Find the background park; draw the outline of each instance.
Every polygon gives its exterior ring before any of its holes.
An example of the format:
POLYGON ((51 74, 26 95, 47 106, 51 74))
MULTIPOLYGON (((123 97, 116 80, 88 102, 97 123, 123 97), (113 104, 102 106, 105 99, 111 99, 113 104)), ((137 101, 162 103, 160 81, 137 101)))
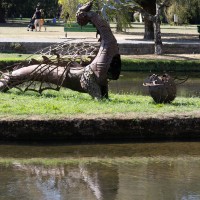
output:
MULTIPOLYGON (((128 116, 144 116, 150 115, 157 113, 168 116, 168 114, 181 115, 187 114, 192 115, 197 112, 199 105, 198 91, 199 63, 200 54, 199 47, 199 35, 197 27, 200 19, 199 12, 199 1, 194 0, 189 3, 186 1, 171 1, 157 2, 158 3, 166 3, 159 16, 161 27, 163 52, 159 55, 154 52, 154 47, 155 35, 153 21, 149 21, 145 14, 142 23, 139 22, 140 16, 137 11, 146 12, 153 16, 157 15, 156 6, 156 1, 136 1, 134 5, 130 3, 125 6, 131 10, 127 13, 125 9, 118 9, 122 5, 116 2, 109 1, 101 2, 95 1, 94 8, 100 10, 104 9, 102 16, 109 19, 111 28, 117 40, 125 51, 121 53, 122 59, 122 71, 129 71, 146 72, 144 74, 131 77, 122 74, 121 78, 122 82, 117 81, 117 86, 112 86, 111 80, 111 92, 110 96, 113 101, 94 102, 89 96, 81 94, 77 94, 69 90, 57 93, 57 104, 54 98, 43 98, 49 96, 46 94, 39 95, 33 94, 36 98, 31 98, 31 96, 26 94, 18 95, 18 91, 9 92, 1 95, 4 100, 1 104, 1 116, 11 118, 24 118, 35 116, 39 118, 60 118, 76 114, 78 116, 83 114, 90 117, 101 115, 108 116, 128 116), (152 72, 161 73, 170 71, 173 76, 177 76, 177 72, 181 72, 180 78, 191 77, 185 82, 189 84, 188 91, 192 90, 195 92, 187 94, 184 90, 171 104, 161 105, 156 105, 148 95, 148 89, 141 86, 144 79, 152 72), (128 90, 119 87, 127 77, 128 82, 125 86, 129 85, 128 90), (21 99, 30 103, 24 105, 15 103, 21 99), (139 90, 147 90, 144 97, 139 90), (176 13, 178 21, 174 23, 174 14, 176 13), (91 101, 91 107, 87 107, 87 101, 91 101), (127 51, 126 47, 127 43, 131 45, 127 51), (138 80, 138 82, 133 82, 129 83, 130 80, 138 80), (116 14, 115 9, 119 10, 120 14, 116 14), (140 85, 139 89, 135 90, 135 86, 140 85), (74 101, 78 101, 76 106, 74 108, 74 101), (9 98, 13 94, 16 98, 9 98), (69 100, 66 105, 66 98, 69 100), (33 101, 31 104, 29 97, 33 101), (69 92, 70 97, 66 96, 69 92), (76 98, 80 95, 82 98, 76 98), (195 86, 191 89, 191 85, 195 86), (123 101, 119 100, 123 97, 123 101)), ((96 33, 94 32, 75 31, 71 32, 69 27, 67 30, 67 38, 65 29, 67 20, 68 24, 74 23, 78 4, 86 2, 87 1, 19 1, 15 2, 7 0, 2 2, 0 8, 2 12, 0 17, 1 27, 0 35, 1 41, 1 53, 0 55, 2 68, 23 60, 35 52, 45 44, 46 46, 56 42, 60 42, 73 39, 84 39, 90 42, 97 42, 96 33), (43 9, 45 14, 45 24, 46 30, 42 27, 41 32, 27 31, 27 27, 34 12, 36 5, 43 9), (69 13, 69 19, 65 19, 66 13, 69 13), (52 20, 56 17, 56 23, 52 20), (27 50, 30 46, 32 50, 27 50)), ((177 85, 178 90, 185 84, 177 85)))
MULTIPOLYGON (((121 73, 119 80, 109 81, 109 99, 94 100, 88 95, 63 88, 59 91, 46 90, 40 94, 33 91, 24 92, 15 88, 0 93, 0 200, 59 200, 63 199, 90 200, 156 200, 189 199, 200 200, 200 177, 199 173, 200 159, 200 98, 200 42, 199 36, 200 32, 200 0, 137 0, 133 1, 113 0, 95 0, 93 9, 109 22, 112 31, 118 42, 122 63, 121 73), (176 98, 170 103, 155 103, 149 94, 148 87, 144 87, 143 83, 146 77, 154 73, 161 75, 166 72, 175 80, 177 91, 176 98)), ((87 2, 87 0, 0 0, 0 71, 5 71, 18 63, 29 62, 31 58, 37 59, 41 57, 40 50, 73 41, 80 45, 84 40, 92 46, 99 44, 99 35, 96 39, 96 31, 87 32, 79 27, 72 28, 76 20, 75 15, 79 5, 87 2), (37 6, 44 10, 45 23, 40 32, 26 31, 37 6)))

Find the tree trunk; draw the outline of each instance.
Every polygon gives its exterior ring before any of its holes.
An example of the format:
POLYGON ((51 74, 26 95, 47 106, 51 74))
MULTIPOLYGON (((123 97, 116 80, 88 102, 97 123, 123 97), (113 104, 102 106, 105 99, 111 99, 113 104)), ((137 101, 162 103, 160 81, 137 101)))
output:
POLYGON ((144 39, 147 40, 153 40, 154 38, 154 29, 153 22, 148 19, 149 18, 144 17, 144 22, 145 28, 144 39))
POLYGON ((116 16, 116 31, 118 32, 122 32, 123 31, 122 26, 122 25, 121 21, 117 15, 116 16))
POLYGON ((158 5, 156 5, 157 9, 155 18, 154 19, 154 33, 155 49, 155 54, 160 55, 162 54, 162 44, 161 33, 160 24, 161 26, 160 13, 160 6, 158 5))
POLYGON ((0 23, 5 23, 5 11, 3 7, 2 6, 2 1, 0 0, 0 23))
POLYGON ((155 21, 154 26, 155 30, 154 34, 155 32, 155 41, 154 39, 155 43, 155 54, 160 55, 162 54, 162 42, 160 29, 160 25, 158 25, 155 21))
MULTIPOLYGON (((145 31, 144 35, 144 39, 149 40, 153 40, 154 38, 154 29, 153 22, 146 17, 144 17, 145 31)), ((138 0, 135 2, 139 2, 145 11, 154 16, 155 16, 156 12, 156 8, 155 3, 156 5, 156 0, 150 0, 152 1, 146 0, 142 0, 138 1, 138 0)))

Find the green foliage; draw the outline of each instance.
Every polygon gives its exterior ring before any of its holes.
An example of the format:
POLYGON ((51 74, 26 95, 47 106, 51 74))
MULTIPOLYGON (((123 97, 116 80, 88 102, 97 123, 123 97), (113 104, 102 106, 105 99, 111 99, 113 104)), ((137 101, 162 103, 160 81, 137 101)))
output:
POLYGON ((171 4, 166 10, 166 15, 168 19, 169 23, 172 23, 174 19, 174 15, 175 13, 178 17, 178 20, 179 24, 187 24, 191 22, 195 23, 199 22, 200 24, 200 16, 199 12, 200 8, 200 1, 198 0, 189 0, 191 1, 183 0, 177 0, 173 1, 171 0, 171 4))
MULTIPOLYGON (((55 17, 59 9, 58 0, 19 0, 15 1, 11 0, 0 0, 0 14, 4 13, 5 17, 19 17, 20 14, 22 14, 22 17, 32 17, 35 11, 37 5, 44 10, 45 16, 46 17, 55 17)), ((1 18, 1 15, 0 16, 1 18)))
MULTIPOLYGON (((189 72, 200 71, 200 61, 196 60, 170 60, 142 59, 133 59, 122 56, 122 71, 152 71, 156 72, 161 71, 183 71, 183 72, 187 71, 189 72)), ((0 54, 0 69, 14 64, 15 63, 20 62, 29 56, 27 55, 29 54, 0 54)))
POLYGON ((126 33, 126 29, 129 27, 131 27, 131 19, 130 15, 134 14, 131 11, 129 12, 128 13, 126 9, 121 9, 119 6, 115 5, 115 6, 117 10, 112 10, 114 11, 110 10, 110 11, 108 10, 110 20, 115 21, 116 23, 116 31, 125 31, 126 33))
POLYGON ((131 59, 125 58, 123 59, 122 60, 122 70, 127 71, 150 71, 154 72, 165 71, 180 71, 185 72, 200 71, 200 61, 182 60, 152 60, 146 59, 140 60, 142 59, 131 59))
MULTIPOLYGON (((109 21, 115 21, 117 25, 117 31, 127 30, 126 29, 127 27, 131 27, 129 11, 128 13, 126 9, 121 9, 121 7, 112 1, 106 3, 105 1, 104 3, 101 1, 94 1, 93 7, 92 9, 100 14, 101 14, 101 9, 106 5, 108 5, 104 8, 106 9, 106 14, 109 21), (113 5, 117 8, 115 9, 111 9, 110 10, 109 5, 113 5)), ((80 3, 83 4, 89 1, 87 0, 81 0, 83 1, 75 0, 62 0, 58 1, 62 4, 62 16, 64 19, 66 15, 67 17, 67 13, 68 13, 70 17, 69 18, 70 21, 74 21, 76 20, 75 17, 77 11, 77 7, 80 3)), ((104 15, 103 17, 105 17, 104 15)))
MULTIPOLYGON (((129 27, 131 27, 131 19, 132 11, 127 8, 126 8, 121 5, 114 2, 114 0, 111 0, 106 3, 102 4, 103 3, 99 3, 100 7, 99 5, 100 8, 104 8, 109 22, 115 22, 116 24, 116 31, 127 31, 125 30, 129 27)), ((106 17, 104 16, 103 16, 104 18, 106 17)))
POLYGON ((5 23, 5 17, 6 5, 7 7, 6 1, 2 0, 0 0, 0 23, 5 23))
POLYGON ((71 21, 75 21, 76 14, 77 10, 79 4, 82 4, 88 2, 88 0, 80 0, 82 1, 78 0, 63 0, 59 2, 62 4, 62 18, 66 18, 65 17, 67 14, 68 12, 69 16, 69 20, 71 21))

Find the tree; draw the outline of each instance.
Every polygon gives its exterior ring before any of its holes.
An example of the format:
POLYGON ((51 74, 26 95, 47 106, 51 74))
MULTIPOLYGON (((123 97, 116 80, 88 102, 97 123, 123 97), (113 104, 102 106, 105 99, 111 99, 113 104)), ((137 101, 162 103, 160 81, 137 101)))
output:
MULTIPOLYGON (((156 0, 136 0, 135 2, 139 4, 145 11, 152 15, 155 15, 156 13, 156 0)), ((144 39, 149 40, 153 40, 154 38, 154 29, 153 22, 146 17, 144 15, 144 27, 145 25, 144 39)))
POLYGON ((5 11, 3 5, 2 0, 0 0, 0 23, 5 23, 5 11))
POLYGON ((6 21, 5 20, 6 8, 10 1, 8 0, 9 1, 4 0, 0 0, 0 23, 5 23, 6 21))
MULTIPOLYGON (((132 3, 136 3, 142 7, 145 11, 152 15, 155 15, 156 13, 156 0, 124 0, 126 1, 120 0, 113 0, 115 3, 119 5, 120 4, 126 2, 132 3)), ((144 16, 143 20, 144 20, 145 31, 144 34, 144 39, 149 40, 153 40, 154 38, 154 29, 153 22, 149 20, 149 19, 144 16)), ((124 27, 129 26, 130 26, 130 22, 128 14, 127 9, 121 9, 123 10, 118 9, 118 16, 123 20, 121 20, 124 27)), ((110 2, 111 2, 111 0, 107 1, 110 2)), ((116 5, 115 5, 116 7, 118 6, 116 5)))
POLYGON ((178 16, 178 20, 179 24, 197 23, 200 23, 200 12, 199 14, 200 6, 200 1, 198 0, 189 0, 191 1, 185 0, 171 0, 171 4, 165 11, 165 13, 167 17, 169 23, 173 23, 174 18, 174 14, 176 14, 178 16))
MULTIPOLYGON (((117 17, 118 17, 117 22, 117 26, 121 24, 124 28, 130 26, 130 19, 129 12, 127 12, 127 8, 123 9, 119 9, 119 4, 120 6, 123 4, 128 2, 129 3, 135 3, 139 5, 147 12, 152 15, 155 15, 156 13, 156 0, 109 0, 107 1, 106 1, 108 5, 112 3, 117 9, 118 10, 117 17)), ((144 39, 151 40, 155 39, 154 38, 154 31, 153 22, 144 16, 144 24, 145 26, 144 39)), ((108 13, 110 17, 110 12, 108 12, 108 13)))
POLYGON ((155 54, 159 55, 162 54, 162 46, 161 31, 160 27, 161 23, 160 16, 161 16, 161 12, 162 8, 166 7, 169 3, 169 0, 156 0, 156 13, 157 14, 153 15, 149 13, 143 8, 142 9, 141 5, 140 5, 133 1, 132 2, 128 1, 128 3, 120 4, 122 5, 133 10, 139 11, 144 17, 144 18, 148 19, 148 20, 153 22, 154 26, 154 34, 155 50, 155 54))
POLYGON ((100 14, 108 23, 111 21, 117 22, 116 23, 116 31, 120 32, 126 30, 127 27, 131 27, 130 13, 125 10, 121 9, 119 4, 115 4, 114 0, 96 0, 94 3, 94 10, 100 14), (117 13, 116 11, 117 9, 117 13))
POLYGON ((64 18, 67 14, 68 12, 70 20, 75 20, 76 13, 79 5, 88 2, 88 0, 60 0, 58 1, 62 6, 62 15, 64 18))
POLYGON ((38 2, 43 10, 44 8, 44 11, 46 15, 46 17, 55 17, 58 11, 59 6, 58 4, 58 0, 17 0, 0 0, 0 21, 1 23, 5 22, 5 18, 10 17, 19 17, 19 16, 21 13, 23 17, 32 17, 36 7, 38 4, 38 2))

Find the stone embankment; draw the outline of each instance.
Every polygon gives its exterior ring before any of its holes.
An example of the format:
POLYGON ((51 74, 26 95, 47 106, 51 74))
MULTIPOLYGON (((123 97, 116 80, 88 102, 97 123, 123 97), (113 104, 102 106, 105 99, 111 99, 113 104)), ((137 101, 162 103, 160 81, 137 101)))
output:
POLYGON ((200 117, 182 117, 178 117, 152 118, 123 118, 105 118, 87 119, 81 118, 57 120, 0 120, 0 140, 3 141, 58 141, 64 142, 71 141, 118 141, 135 141, 142 140, 140 141, 151 140, 173 140, 196 139, 194 140, 200 139, 200 117))
MULTIPOLYGON (((14 42, 1 42, 0 40, 0 52, 9 52, 26 53, 31 54, 36 52, 55 43, 51 41, 37 42, 28 42, 24 41, 14 42)), ((134 55, 153 54, 154 52, 154 43, 151 41, 139 41, 123 40, 118 41, 118 43, 121 56, 122 55, 134 55)), ((163 42, 163 53, 166 54, 200 54, 200 41, 199 43, 195 42, 163 42)), ((74 43, 80 42, 82 41, 74 39, 74 43)), ((97 45, 99 45, 98 44, 95 39, 92 42, 97 45)), ((85 40, 85 42, 91 42, 86 40, 85 40)))

